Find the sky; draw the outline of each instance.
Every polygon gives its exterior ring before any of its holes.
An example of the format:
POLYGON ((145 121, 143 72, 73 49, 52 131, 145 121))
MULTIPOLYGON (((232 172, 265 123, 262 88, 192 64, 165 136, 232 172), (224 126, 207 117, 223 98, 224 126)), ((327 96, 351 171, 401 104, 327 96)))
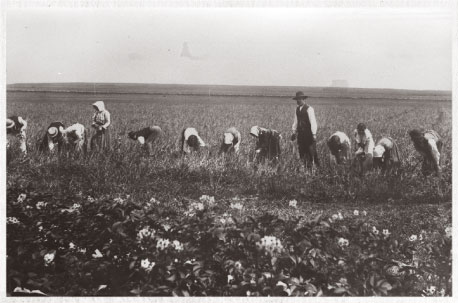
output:
POLYGON ((209 9, 41 9, 8 9, 7 14, 6 43, 7 83, 80 82, 208 84, 249 85, 310 86, 347 85, 351 87, 447 90, 452 89, 452 16, 451 11, 426 9, 353 9, 345 8, 299 9, 258 8, 244 9, 213 8, 209 9))

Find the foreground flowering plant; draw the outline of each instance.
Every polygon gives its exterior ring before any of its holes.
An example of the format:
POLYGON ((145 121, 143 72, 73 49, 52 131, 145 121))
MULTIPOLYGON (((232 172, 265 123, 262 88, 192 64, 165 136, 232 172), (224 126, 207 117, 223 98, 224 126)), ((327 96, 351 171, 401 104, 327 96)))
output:
MULTIPOLYGON (((361 211, 341 211, 329 216, 319 215, 305 218, 292 215, 285 219, 273 214, 254 216, 245 215, 248 205, 235 198, 225 209, 210 196, 203 196, 198 200, 186 200, 177 207, 172 207, 162 198, 163 203, 153 201, 135 202, 128 198, 120 200, 110 197, 91 200, 80 195, 65 204, 58 200, 53 201, 32 195, 21 203, 17 203, 18 193, 9 195, 7 207, 8 222, 7 245, 7 285, 9 293, 19 289, 33 289, 51 295, 76 296, 108 295, 125 296, 378 296, 451 296, 451 227, 445 226, 435 233, 428 231, 410 231, 401 235, 385 222, 374 222, 361 211)), ((296 200, 284 206, 292 213, 298 213, 296 200)))

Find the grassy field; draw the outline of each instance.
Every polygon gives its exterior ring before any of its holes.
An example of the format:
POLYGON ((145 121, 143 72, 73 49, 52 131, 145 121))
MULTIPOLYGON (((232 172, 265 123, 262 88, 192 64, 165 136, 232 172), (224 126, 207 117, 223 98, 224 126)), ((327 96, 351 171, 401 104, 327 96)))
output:
POLYGON ((106 85, 103 90, 87 91, 90 85, 60 85, 18 85, 9 87, 7 95, 7 114, 23 116, 28 122, 27 130, 29 153, 24 159, 14 147, 10 152, 7 165, 8 247, 8 293, 18 286, 38 289, 54 295, 261 295, 286 295, 276 283, 285 282, 294 295, 451 295, 451 272, 450 237, 443 229, 451 224, 452 161, 451 144, 451 104, 448 93, 381 90, 345 90, 338 99, 336 90, 312 89, 309 103, 315 108, 318 124, 318 153, 323 166, 314 173, 303 170, 295 142, 288 141, 296 103, 290 98, 296 91, 283 88, 215 87, 222 95, 206 95, 207 87, 158 86, 154 93, 149 86, 106 85), (351 135, 358 122, 365 122, 375 138, 390 136, 396 140, 403 156, 402 168, 394 175, 384 175, 375 170, 359 177, 345 167, 334 169, 329 165, 325 140, 337 129, 351 135), (35 150, 50 122, 59 120, 68 125, 78 122, 89 128, 93 112, 91 103, 103 99, 112 116, 112 150, 104 154, 90 153, 85 157, 41 155, 35 150), (420 171, 420 156, 414 149, 407 132, 413 128, 435 129, 444 139, 442 178, 423 176, 420 171), (255 144, 248 132, 253 125, 276 129, 283 134, 281 159, 278 165, 256 165, 251 161, 255 144), (136 142, 128 140, 127 132, 151 125, 159 125, 166 134, 155 147, 153 156, 146 156, 136 142), (134 237, 144 225, 154 226, 158 236, 181 240, 187 249, 177 252, 171 245, 166 252, 156 248, 155 241, 147 252, 134 237), (295 247, 271 259, 259 259, 252 239, 273 235, 295 247), (184 127, 195 127, 210 147, 200 153, 182 157, 179 152, 180 133, 184 127), (382 260, 394 259, 417 264, 414 272, 398 280, 386 275, 384 264, 372 265, 360 261, 375 256, 382 260), (242 134, 241 153, 235 157, 217 156, 224 130, 231 126, 238 128, 242 134), (170 263, 170 253, 180 262, 193 258, 197 267, 196 280, 185 282, 183 270, 170 263), (156 260, 154 272, 143 270, 139 260, 156 260), (195 217, 186 215, 201 200, 206 208, 195 217), (350 239, 350 250, 335 247, 340 238, 350 239), (305 258, 307 266, 295 263, 286 269, 284 261, 305 258), (392 231, 390 237, 370 231, 372 227, 392 231), (227 268, 227 264, 238 259, 243 265, 242 269, 227 268), (228 226, 223 221, 228 212, 237 224, 228 226), (216 203, 211 205, 200 197, 204 195, 214 197, 216 203), (304 237, 313 245, 305 249, 299 245, 304 237), (65 208, 77 204, 83 211, 73 209, 67 216, 65 208), (266 282, 263 271, 269 271, 274 277, 266 282), (103 258, 93 257, 94 249, 100 249, 103 258), (227 279, 228 273, 236 278, 231 286, 227 279), (234 202, 241 203, 243 211, 234 209, 234 202), (71 243, 78 245, 78 250, 65 248, 71 243), (55 255, 55 261, 45 261, 48 254, 55 255), (283 270, 291 270, 292 276, 286 279, 283 270), (344 221, 330 219, 342 213, 344 221), (422 235, 422 240, 411 240, 412 235, 422 235), (127 256, 120 261, 113 251, 127 256), (16 201, 19 194, 26 194, 27 198, 16 201), (296 200, 297 207, 290 207, 290 200, 296 200), (106 277, 125 277, 109 281, 106 277), (303 282, 297 282, 307 276, 312 278, 303 282), (197 288, 182 287, 194 283, 197 288), (100 293, 100 285, 109 285, 100 293), (295 234, 305 228, 306 234, 295 234), (45 200, 48 206, 39 208, 45 200), (343 260, 350 265, 341 267, 343 260))
POLYGON ((391 91, 391 98, 379 99, 335 99, 324 96, 310 99, 310 103, 315 109, 319 126, 318 137, 318 151, 324 167, 313 176, 303 170, 298 159, 297 146, 288 140, 295 106, 290 97, 209 96, 181 95, 66 93, 58 92, 21 92, 13 91, 8 93, 8 114, 20 114, 29 121, 28 143, 32 151, 27 162, 13 161, 9 166, 9 180, 19 178, 24 184, 37 186, 59 192, 89 191, 95 194, 119 192, 144 196, 157 192, 166 195, 199 195, 209 193, 216 195, 256 194, 269 198, 293 198, 324 202, 383 202, 391 199, 407 202, 442 202, 451 200, 451 103, 437 100, 399 100, 391 91), (325 141, 329 135, 338 130, 351 134, 359 122, 365 122, 375 137, 391 136, 399 143, 404 159, 402 172, 395 176, 382 176, 376 171, 360 179, 345 170, 338 172, 330 170, 328 164, 328 153, 325 141), (89 126, 92 113, 91 102, 102 99, 112 114, 112 140, 114 151, 106 155, 93 155, 89 158, 62 163, 55 159, 41 158, 33 150, 50 121, 61 120, 67 125, 77 122, 89 126), (419 156, 408 138, 407 131, 415 127, 435 129, 445 138, 443 179, 425 178, 419 173, 419 156), (249 135, 249 128, 254 125, 275 129, 283 133, 281 164, 275 167, 266 166, 254 167, 250 160, 255 142, 249 135), (158 124, 165 132, 165 137, 158 146, 155 155, 149 158, 143 157, 138 145, 127 139, 127 131, 158 124), (209 147, 209 151, 186 159, 177 156, 180 133, 184 127, 196 127, 209 147), (240 156, 234 159, 224 159, 215 155, 218 149, 223 131, 231 126, 238 128, 242 134, 242 143, 240 156), (39 174, 48 178, 38 178, 29 174, 39 174))

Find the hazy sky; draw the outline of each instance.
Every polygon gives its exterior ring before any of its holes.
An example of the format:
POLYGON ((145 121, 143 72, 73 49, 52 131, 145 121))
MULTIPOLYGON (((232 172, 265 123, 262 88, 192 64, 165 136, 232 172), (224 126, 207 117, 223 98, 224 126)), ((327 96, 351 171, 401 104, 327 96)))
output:
POLYGON ((451 90, 451 59, 452 15, 447 11, 424 9, 265 9, 129 9, 107 10, 85 9, 43 9, 7 10, 7 83, 34 82, 124 82, 159 83, 262 85, 329 86, 334 79, 345 79, 351 87, 361 87, 451 90), (185 41, 189 51, 182 51, 185 41))

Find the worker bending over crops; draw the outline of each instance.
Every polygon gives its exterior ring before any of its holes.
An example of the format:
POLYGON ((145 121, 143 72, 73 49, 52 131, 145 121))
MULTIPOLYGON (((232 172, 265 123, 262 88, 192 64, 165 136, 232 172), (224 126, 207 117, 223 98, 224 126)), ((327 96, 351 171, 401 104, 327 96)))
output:
POLYGON ((253 126, 250 131, 250 133, 253 137, 257 138, 257 142, 255 152, 255 156, 258 161, 271 160, 278 161, 281 151, 280 150, 280 142, 281 136, 279 132, 275 130, 263 128, 258 126, 253 126))
POLYGON ((151 155, 152 151, 153 144, 161 137, 163 132, 159 126, 154 126, 150 127, 146 127, 138 131, 132 131, 128 133, 128 137, 133 140, 137 141, 145 148, 148 155, 151 155))
POLYGON ((335 161, 338 164, 346 163, 347 161, 351 159, 351 142, 348 136, 344 132, 338 131, 329 137, 327 141, 327 145, 330 151, 330 157, 331 163, 335 161))
POLYGON ((238 154, 241 141, 241 135, 239 131, 234 127, 230 127, 224 132, 223 137, 223 141, 220 149, 220 153, 225 153, 234 152, 238 154))
POLYGON ((95 111, 92 119, 93 121, 92 126, 95 132, 92 136, 90 144, 91 146, 91 150, 95 149, 99 150, 110 148, 110 138, 109 127, 111 123, 111 116, 109 112, 105 108, 104 101, 98 101, 93 104, 95 111))
POLYGON ((206 146, 204 142, 199 135, 196 129, 194 128, 187 128, 183 130, 181 138, 181 149, 184 154, 187 154, 192 152, 193 151, 199 151, 201 147, 205 147, 206 146))
POLYGON ((297 102, 292 128, 293 133, 291 137, 292 142, 297 139, 300 157, 304 162, 305 166, 310 168, 314 165, 318 167, 319 163, 316 147, 317 124, 313 107, 307 104, 306 103, 307 96, 302 91, 298 91, 293 99, 297 102))
POLYGON ((359 123, 356 128, 354 132, 355 146, 354 144, 355 155, 354 164, 358 172, 363 173, 372 168, 373 158, 373 152, 375 145, 373 138, 371 133, 364 123, 359 123))
POLYGON ((388 137, 381 137, 377 142, 374 149, 373 154, 373 162, 374 168, 380 168, 384 171, 390 170, 399 167, 401 164, 401 156, 396 143, 392 138, 388 137))
POLYGON ((9 135, 17 137, 19 140, 19 148, 24 155, 28 154, 27 153, 27 138, 25 130, 27 129, 27 121, 20 116, 12 116, 6 119, 6 147, 9 149, 10 145, 8 137, 9 135))
POLYGON ((441 176, 441 167, 440 165, 443 143, 441 138, 437 132, 433 130, 423 131, 416 129, 414 129, 408 132, 413 142, 415 149, 423 156, 422 171, 424 175, 429 175, 432 171, 436 172, 438 176, 441 176))
POLYGON ((57 146, 58 152, 61 152, 65 146, 65 141, 63 136, 63 132, 65 127, 63 123, 58 121, 56 121, 51 123, 48 127, 39 147, 39 150, 43 152, 50 152, 54 151, 55 147, 57 146))
POLYGON ((87 152, 87 131, 83 125, 79 123, 75 123, 62 131, 63 136, 68 149, 73 150, 79 152, 84 151, 82 152, 87 152))
POLYGON ((20 116, 12 116, 7 118, 6 124, 7 132, 7 148, 11 147, 10 146, 8 137, 9 135, 17 137, 19 140, 19 147, 22 153, 25 155, 27 154, 26 136, 27 122, 27 121, 20 116))

